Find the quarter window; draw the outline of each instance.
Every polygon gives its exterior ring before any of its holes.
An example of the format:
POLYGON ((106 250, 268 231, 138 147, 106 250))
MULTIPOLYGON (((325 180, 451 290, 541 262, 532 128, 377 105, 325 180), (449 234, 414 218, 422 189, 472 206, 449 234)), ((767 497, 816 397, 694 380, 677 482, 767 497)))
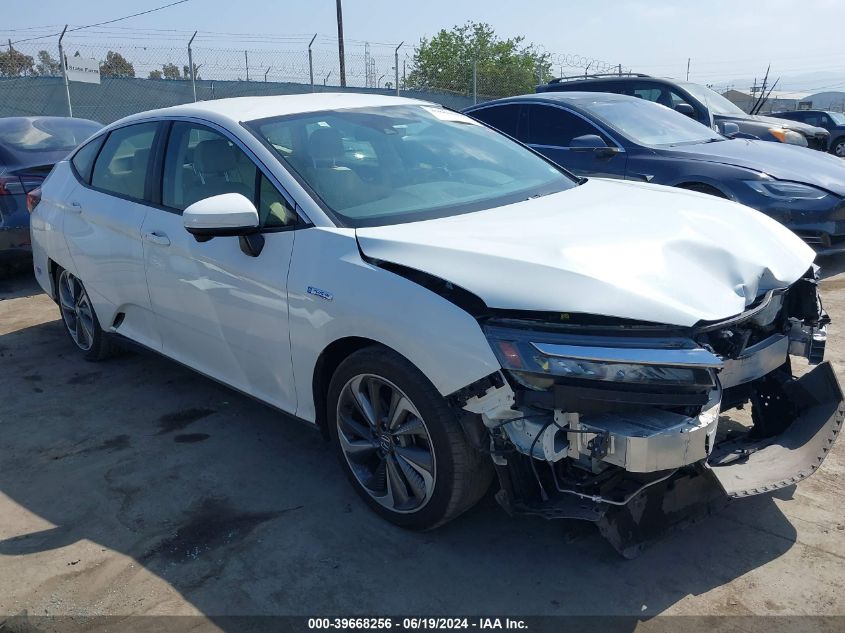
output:
POLYGON ((151 150, 158 126, 157 122, 150 122, 119 128, 110 133, 94 165, 91 185, 102 190, 137 200, 143 200, 151 150))
POLYGON ((95 160, 98 152, 103 142, 103 137, 101 136, 87 143, 76 152, 71 161, 75 170, 82 181, 86 184, 90 183, 95 160))

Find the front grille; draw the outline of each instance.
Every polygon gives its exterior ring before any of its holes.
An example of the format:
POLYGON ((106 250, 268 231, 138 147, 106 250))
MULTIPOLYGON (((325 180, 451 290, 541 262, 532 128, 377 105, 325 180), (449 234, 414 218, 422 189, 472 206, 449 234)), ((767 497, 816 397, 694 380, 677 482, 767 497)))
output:
POLYGON ((809 148, 821 151, 827 151, 828 147, 828 136, 814 136, 812 137, 807 137, 808 146, 809 148))

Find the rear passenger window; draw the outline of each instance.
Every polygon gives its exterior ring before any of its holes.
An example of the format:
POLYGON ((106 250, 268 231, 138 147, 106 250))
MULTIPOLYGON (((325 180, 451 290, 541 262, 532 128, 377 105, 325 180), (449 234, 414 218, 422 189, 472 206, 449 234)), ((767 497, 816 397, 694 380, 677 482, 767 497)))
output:
POLYGON ((95 163, 91 180, 91 185, 99 189, 137 200, 143 200, 147 173, 151 155, 151 149, 159 123, 151 122, 132 125, 115 130, 109 134, 95 163))
POLYGON ((71 160, 72 164, 80 179, 86 184, 90 184, 95 159, 103 141, 102 135, 86 144, 78 150, 71 160))
POLYGON ((516 139, 518 126, 519 105, 498 105, 474 111, 471 116, 504 133, 516 139))

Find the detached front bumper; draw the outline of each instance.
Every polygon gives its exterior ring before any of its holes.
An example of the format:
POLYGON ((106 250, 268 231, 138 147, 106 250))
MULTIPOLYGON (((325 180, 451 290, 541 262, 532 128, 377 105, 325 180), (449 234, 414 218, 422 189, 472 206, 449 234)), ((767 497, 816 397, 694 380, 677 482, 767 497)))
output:
POLYGON ((783 390, 787 398, 776 404, 781 407, 790 409, 794 419, 785 430, 773 437, 757 439, 750 435, 734 440, 723 441, 717 445, 707 462, 707 468, 730 497, 742 497, 768 492, 794 484, 813 474, 824 460, 842 427, 845 410, 842 391, 830 364, 825 362, 795 381, 785 384, 783 390))

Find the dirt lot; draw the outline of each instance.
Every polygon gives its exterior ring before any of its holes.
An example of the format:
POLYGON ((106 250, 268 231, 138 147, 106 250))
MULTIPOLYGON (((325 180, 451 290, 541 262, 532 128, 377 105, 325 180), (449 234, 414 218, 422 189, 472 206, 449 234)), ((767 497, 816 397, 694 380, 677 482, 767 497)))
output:
MULTIPOLYGON (((490 498, 460 519, 431 534, 408 533, 379 520, 355 496, 318 432, 153 354, 131 354, 96 365, 80 360, 63 331, 56 307, 27 276, 0 282, 0 616, 15 614, 203 614, 211 617, 227 614, 625 614, 647 617, 659 614, 845 614, 845 441, 842 437, 821 470, 811 479, 775 495, 732 502, 723 513, 671 536, 632 561, 622 560, 588 524, 507 517, 490 498)), ((823 284, 825 303, 834 320, 828 353, 845 385, 845 257, 821 262, 828 276, 823 284)))

